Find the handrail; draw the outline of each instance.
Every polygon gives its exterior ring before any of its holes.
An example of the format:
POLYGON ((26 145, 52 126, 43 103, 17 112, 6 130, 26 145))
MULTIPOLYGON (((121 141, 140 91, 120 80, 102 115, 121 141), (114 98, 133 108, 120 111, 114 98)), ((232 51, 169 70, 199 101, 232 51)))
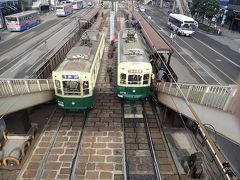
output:
POLYGON ((36 92, 49 90, 53 90, 53 81, 50 79, 0 79, 0 98, 2 97, 6 97, 19 95, 32 93, 36 92))
POLYGON ((157 90, 164 93, 178 97, 183 98, 181 93, 179 93, 178 88, 181 90, 189 102, 191 102, 222 110, 228 112, 233 113, 235 109, 234 108, 234 97, 236 93, 237 90, 237 86, 235 85, 222 86, 218 85, 195 84, 192 84, 178 83, 179 87, 174 83, 167 82, 163 82, 161 83, 157 83, 157 90))

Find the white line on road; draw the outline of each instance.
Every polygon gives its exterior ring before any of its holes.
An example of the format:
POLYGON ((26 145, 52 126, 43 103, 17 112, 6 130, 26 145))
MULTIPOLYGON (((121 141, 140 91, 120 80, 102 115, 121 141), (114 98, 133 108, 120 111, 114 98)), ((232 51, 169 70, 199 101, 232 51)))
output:
POLYGON ((196 40, 204 45, 216 53, 224 58, 228 61, 233 64, 239 68, 240 68, 240 65, 237 64, 228 58, 223 55, 219 52, 214 49, 203 42, 196 38, 192 36, 192 38, 196 40))

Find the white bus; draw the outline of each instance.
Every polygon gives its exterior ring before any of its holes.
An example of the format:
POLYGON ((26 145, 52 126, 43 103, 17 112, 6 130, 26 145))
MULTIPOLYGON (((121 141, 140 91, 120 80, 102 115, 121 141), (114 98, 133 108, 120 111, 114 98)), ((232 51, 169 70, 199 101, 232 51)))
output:
POLYGON ((73 13, 73 8, 72 3, 63 3, 65 4, 60 4, 56 6, 56 16, 67 16, 73 13))
POLYGON ((181 14, 174 14, 170 13, 169 16, 168 23, 168 27, 172 30, 174 30, 177 34, 181 35, 185 35, 187 36, 191 35, 195 33, 195 29, 198 27, 198 23, 192 18, 181 14))
POLYGON ((71 4, 72 2, 73 10, 78 10, 83 8, 83 1, 81 0, 70 0, 71 4))

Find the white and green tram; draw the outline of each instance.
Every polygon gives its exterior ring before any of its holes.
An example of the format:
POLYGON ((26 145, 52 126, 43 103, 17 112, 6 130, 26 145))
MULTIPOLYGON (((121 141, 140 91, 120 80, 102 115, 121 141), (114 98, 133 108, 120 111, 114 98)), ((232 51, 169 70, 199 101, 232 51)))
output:
POLYGON ((94 103, 95 86, 98 74, 100 67, 105 45, 105 35, 101 32, 97 30, 86 30, 83 34, 80 40, 69 52, 64 60, 56 70, 52 74, 53 79, 54 83, 55 93, 55 97, 59 106, 66 110, 72 110, 74 111, 81 110, 93 107, 94 103))
POLYGON ((151 77, 153 77, 151 63, 150 63, 146 47, 143 43, 142 37, 132 29, 126 29, 118 33, 118 56, 117 79, 117 93, 118 97, 129 100, 140 100, 145 98, 149 96, 150 91, 151 77))

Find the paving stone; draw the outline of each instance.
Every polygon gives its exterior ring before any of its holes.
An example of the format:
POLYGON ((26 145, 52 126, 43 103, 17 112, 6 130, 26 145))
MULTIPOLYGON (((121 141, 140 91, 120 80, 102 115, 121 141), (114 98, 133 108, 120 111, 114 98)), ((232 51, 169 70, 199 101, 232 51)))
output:
POLYGON ((40 166, 40 163, 38 162, 29 162, 27 169, 37 170, 40 166))
POLYGON ((61 163, 59 162, 50 162, 46 163, 45 169, 57 170, 60 169, 61 165, 61 163))
POLYGON ((30 161, 34 161, 38 162, 42 160, 43 159, 43 155, 32 155, 32 156, 30 161))
POLYGON ((113 169, 113 164, 111 163, 98 163, 96 166, 96 170, 112 171, 113 169))
POLYGON ((25 178, 34 178, 36 176, 37 172, 37 170, 36 170, 28 169, 30 170, 26 170, 23 175, 22 177, 25 178))
POLYGON ((60 180, 62 179, 67 180, 69 179, 70 175, 66 174, 59 174, 58 176, 57 174, 57 179, 60 180))
POLYGON ((122 164, 115 164, 115 171, 123 171, 123 167, 122 164))
POLYGON ((113 162, 118 163, 122 163, 122 157, 110 156, 107 157, 107 162, 113 162))
POLYGON ((106 148, 107 144, 106 146, 106 143, 93 143, 92 146, 94 148, 106 148))
POLYGON ((97 149, 97 153, 95 154, 100 155, 112 155, 112 149, 97 149))
POLYGON ((88 137, 83 137, 83 141, 84 143, 89 142, 93 143, 96 142, 96 137, 92 136, 88 137))
POLYGON ((167 172, 165 171, 170 172, 174 171, 173 170, 171 165, 169 164, 170 165, 163 164, 159 164, 159 168, 161 172, 167 172))
POLYGON ((66 149, 65 152, 65 154, 74 154, 75 153, 75 149, 66 149))
POLYGON ((90 156, 89 161, 90 162, 104 162, 105 160, 105 156, 90 156))
POLYGON ((120 149, 114 149, 113 151, 113 155, 117 155, 121 156, 122 154, 122 149, 118 148, 120 149))
POLYGON ((95 168, 96 164, 94 163, 87 163, 86 168, 86 170, 95 170, 95 168))
POLYGON ((122 175, 116 174, 118 175, 114 175, 114 180, 124 180, 124 176, 122 175))
POLYGON ((64 143, 62 142, 56 142, 53 147, 54 148, 62 148, 64 143))
POLYGON ((112 172, 100 172, 100 179, 112 179, 113 176, 112 172))
POLYGON ((73 148, 75 148, 77 146, 77 142, 65 142, 64 145, 64 147, 73 148))
POLYGON ((71 167, 72 164, 68 162, 63 162, 62 167, 71 167))
POLYGON ((79 175, 85 175, 86 171, 84 168, 79 168, 76 170, 76 174, 79 175))
POLYGON ((51 154, 64 154, 64 149, 60 148, 54 148, 51 150, 51 154))
POLYGON ((59 156, 57 155, 52 155, 50 154, 48 158, 48 161, 57 161, 59 156))
POLYGON ((90 149, 82 149, 81 151, 81 155, 92 155, 96 154, 96 149, 90 148, 92 149, 88 148, 90 149))
POLYGON ((86 178, 89 179, 98 179, 99 175, 99 172, 93 171, 95 172, 87 172, 86 174, 86 178))
POLYGON ((42 178, 45 179, 55 178, 57 174, 57 171, 49 170, 44 170, 42 178))
POLYGON ((61 168, 60 170, 60 174, 70 174, 71 170, 71 168, 61 168))
POLYGON ((38 147, 34 152, 34 154, 45 154, 45 153, 47 150, 47 148, 42 148, 38 147))
POLYGON ((79 163, 84 163, 88 162, 89 156, 80 156, 79 163))
POLYGON ((73 156, 74 155, 62 155, 59 157, 59 161, 68 162, 72 162, 73 156))
POLYGON ((108 143, 108 147, 111 148, 122 148, 122 143, 108 143))

